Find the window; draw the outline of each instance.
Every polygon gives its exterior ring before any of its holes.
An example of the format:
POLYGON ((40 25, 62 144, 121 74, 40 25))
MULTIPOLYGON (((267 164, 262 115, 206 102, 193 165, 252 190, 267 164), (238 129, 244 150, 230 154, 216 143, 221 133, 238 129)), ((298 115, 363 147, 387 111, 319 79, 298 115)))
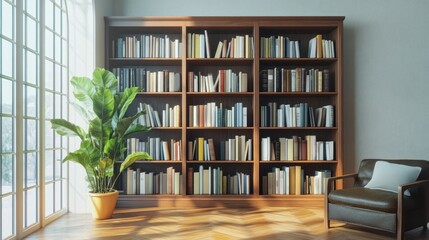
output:
POLYGON ((0 106, 0 128, 1 132, 0 141, 0 150, 1 162, 0 169, 1 193, 0 197, 1 219, 1 236, 3 240, 16 234, 16 186, 16 136, 15 132, 16 122, 16 73, 15 75, 16 61, 15 51, 16 45, 16 23, 15 19, 16 11, 16 6, 15 1, 1 0, 0 10, 1 16, 0 41, 0 51, 1 55, 0 64, 0 87, 1 91, 0 106))
POLYGON ((60 162, 67 152, 68 139, 57 135, 52 131, 49 120, 53 118, 67 118, 68 114, 67 102, 68 98, 68 29, 67 10, 65 0, 0 0, 0 51, 1 55, 0 62, 0 155, 1 159, 0 170, 0 209, 1 213, 0 224, 0 234, 2 239, 20 238, 42 226, 48 219, 52 219, 66 212, 67 206, 67 167, 60 162))
POLYGON ((66 208, 66 195, 67 191, 66 170, 60 162, 65 157, 67 148, 67 138, 58 135, 51 129, 49 121, 54 118, 67 118, 68 114, 67 109, 67 92, 68 88, 67 67, 67 20, 66 7, 64 1, 45 0, 45 25, 44 29, 45 33, 45 55, 44 59, 45 65, 45 118, 45 140, 45 149, 44 153, 45 157, 45 217, 66 208))

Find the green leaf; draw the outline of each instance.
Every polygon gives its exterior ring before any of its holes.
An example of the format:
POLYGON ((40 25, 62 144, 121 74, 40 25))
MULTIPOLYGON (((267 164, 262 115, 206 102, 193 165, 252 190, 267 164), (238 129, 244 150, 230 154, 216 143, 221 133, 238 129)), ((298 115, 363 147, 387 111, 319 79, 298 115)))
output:
POLYGON ((88 159, 88 163, 91 168, 93 168, 97 166, 99 161, 101 158, 100 152, 98 150, 97 146, 96 146, 89 140, 87 139, 83 141, 82 140, 79 151, 83 152, 88 159))
POLYGON ((71 80, 71 84, 74 88, 73 95, 74 93, 75 98, 82 102, 87 106, 91 106, 92 104, 91 96, 95 93, 95 88, 92 82, 89 78, 85 77, 73 77, 71 80))
POLYGON ((79 149, 74 152, 70 152, 63 160, 63 162, 70 161, 80 164, 86 171, 88 178, 92 178, 94 175, 92 168, 93 165, 95 165, 91 162, 90 155, 88 152, 84 151, 81 150, 83 149, 79 149))
POLYGON ((124 139, 125 138, 134 133, 145 132, 147 132, 151 130, 151 128, 143 125, 138 124, 134 124, 130 126, 127 130, 124 135, 124 139))
POLYGON ((120 167, 119 173, 123 171, 125 169, 132 165, 135 161, 142 160, 150 160, 152 159, 150 155, 148 153, 144 152, 137 152, 132 154, 131 154, 126 157, 126 158, 122 163, 120 167))
POLYGON ((93 105, 93 109, 95 113, 102 121, 102 123, 104 123, 111 119, 112 116, 114 112, 114 97, 109 89, 101 88, 100 87, 92 97, 93 105))
POLYGON ((93 139, 96 143, 102 146, 108 141, 108 138, 112 131, 111 126, 109 123, 103 124, 99 118, 94 118, 89 124, 89 132, 93 139))
POLYGON ((101 88, 105 88, 109 89, 114 95, 116 93, 117 85, 117 80, 114 74, 109 71, 108 71, 103 68, 96 68, 93 72, 93 81, 95 86, 101 88))
POLYGON ((105 172, 107 177, 112 177, 114 173, 114 161, 111 159, 109 158, 105 158, 107 159, 105 165, 105 172))
POLYGON ((120 159, 122 154, 121 151, 122 146, 123 148, 123 143, 120 142, 118 138, 110 138, 106 143, 104 147, 104 151, 105 155, 114 161, 118 160, 120 159))
POLYGON ((123 137, 130 127, 134 122, 137 119, 144 113, 140 112, 133 116, 121 119, 119 121, 117 125, 116 132, 118 135, 123 137))
POLYGON ((108 158, 104 158, 100 160, 98 165, 98 169, 100 173, 105 173, 108 177, 112 177, 113 175, 113 163, 112 159, 108 158))
POLYGON ((119 119, 117 112, 115 112, 112 117, 112 129, 116 129, 117 127, 117 126, 119 119))
POLYGON ((93 108, 84 107, 74 102, 70 102, 69 104, 78 112, 81 117, 82 117, 88 122, 96 117, 92 110, 91 109, 93 108))
POLYGON ((85 168, 88 165, 86 161, 87 159, 85 155, 79 150, 76 150, 78 151, 68 153, 68 155, 63 159, 63 163, 67 161, 70 161, 75 162, 81 165, 85 168))
POLYGON ((85 138, 86 134, 84 130, 80 127, 65 120, 61 119, 53 119, 49 122, 51 122, 52 127, 56 132, 58 134, 62 136, 79 136, 82 140, 85 138))
POLYGON ((123 117, 128 109, 129 105, 132 103, 135 98, 137 94, 137 92, 141 91, 140 88, 135 87, 133 88, 126 88, 122 94, 120 95, 121 97, 120 101, 118 105, 119 117, 119 119, 123 118, 123 117))

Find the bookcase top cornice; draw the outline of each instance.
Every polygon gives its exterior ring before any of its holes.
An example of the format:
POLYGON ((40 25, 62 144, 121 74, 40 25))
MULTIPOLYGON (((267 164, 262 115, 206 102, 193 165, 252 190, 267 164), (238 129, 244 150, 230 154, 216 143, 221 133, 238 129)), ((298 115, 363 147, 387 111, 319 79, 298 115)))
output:
POLYGON ((142 22, 149 21, 163 22, 170 23, 183 24, 187 25, 188 24, 192 25, 193 22, 226 22, 243 23, 247 22, 252 23, 260 23, 277 21, 282 22, 286 21, 299 22, 315 22, 320 23, 325 22, 341 22, 345 20, 345 16, 206 16, 143 16, 139 17, 119 16, 105 16, 105 21, 110 25, 114 25, 123 26, 127 24, 135 25, 134 24, 140 25, 142 22))

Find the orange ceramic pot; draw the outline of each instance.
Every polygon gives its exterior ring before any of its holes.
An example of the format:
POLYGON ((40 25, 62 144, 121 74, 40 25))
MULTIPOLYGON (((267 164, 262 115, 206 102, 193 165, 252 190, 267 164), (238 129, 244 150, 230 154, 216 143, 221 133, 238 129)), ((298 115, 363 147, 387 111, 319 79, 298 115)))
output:
POLYGON ((99 220, 111 218, 112 215, 115 208, 118 196, 118 191, 115 190, 114 192, 104 193, 89 193, 90 198, 92 203, 92 214, 94 218, 99 220))

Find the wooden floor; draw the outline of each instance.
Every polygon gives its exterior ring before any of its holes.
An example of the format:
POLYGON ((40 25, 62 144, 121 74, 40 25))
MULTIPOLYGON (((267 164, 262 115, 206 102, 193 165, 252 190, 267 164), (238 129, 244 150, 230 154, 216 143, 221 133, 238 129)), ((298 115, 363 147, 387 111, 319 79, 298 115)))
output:
MULTIPOLYGON (((323 227, 323 208, 279 208, 252 209, 246 208, 237 209, 223 208, 152 208, 130 209, 117 209, 112 219, 99 221, 93 220, 89 214, 68 214, 25 239, 125 239, 251 239, 331 239, 335 240, 354 239, 372 239, 376 240, 395 239, 395 235, 350 226, 339 223, 333 223, 334 227, 326 232, 323 227)), ((405 239, 429 239, 429 231, 424 231, 420 228, 406 233, 405 239)))

